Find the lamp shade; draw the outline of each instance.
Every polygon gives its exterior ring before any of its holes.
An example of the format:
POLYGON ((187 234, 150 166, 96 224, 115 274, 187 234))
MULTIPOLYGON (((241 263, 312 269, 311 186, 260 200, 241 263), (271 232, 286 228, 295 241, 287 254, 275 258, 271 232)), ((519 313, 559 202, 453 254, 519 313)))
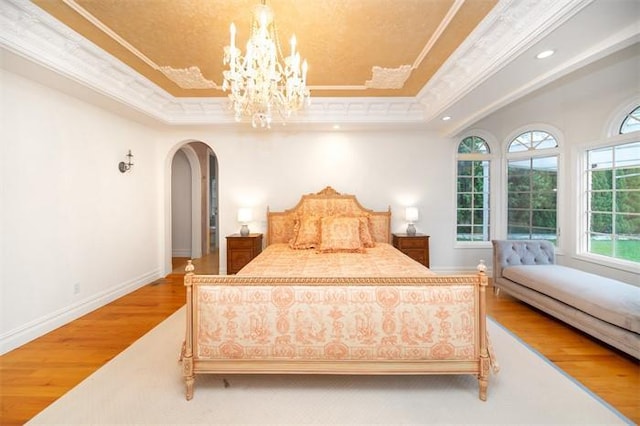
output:
POLYGON ((252 221, 252 212, 250 208, 239 208, 238 211, 237 218, 238 222, 242 223, 246 223, 252 221))
POLYGON ((419 216, 417 207, 407 207, 405 211, 405 219, 409 222, 414 222, 418 220, 419 216))

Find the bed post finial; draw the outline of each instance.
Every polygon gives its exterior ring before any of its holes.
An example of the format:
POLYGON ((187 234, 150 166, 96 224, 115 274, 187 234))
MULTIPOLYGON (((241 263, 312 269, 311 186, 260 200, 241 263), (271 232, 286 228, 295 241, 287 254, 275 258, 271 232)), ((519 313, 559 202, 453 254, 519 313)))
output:
POLYGON ((185 272, 188 274, 193 274, 195 267, 192 262, 192 259, 188 259, 190 260, 187 260, 187 264, 185 268, 185 272))

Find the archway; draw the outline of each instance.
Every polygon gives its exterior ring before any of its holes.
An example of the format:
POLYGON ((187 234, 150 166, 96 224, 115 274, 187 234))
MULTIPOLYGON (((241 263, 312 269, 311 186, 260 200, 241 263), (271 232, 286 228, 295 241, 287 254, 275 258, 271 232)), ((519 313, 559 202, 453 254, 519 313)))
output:
POLYGON ((212 212, 217 212, 217 180, 217 158, 212 148, 203 142, 191 140, 179 143, 172 148, 167 156, 165 164, 164 262, 165 275, 171 273, 173 269, 172 261, 174 257, 185 257, 196 259, 215 255, 215 259, 208 258, 208 262, 218 265, 217 233, 212 233, 212 222, 217 223, 217 217, 212 217, 212 212), (177 231, 182 233, 179 240, 178 248, 174 242, 177 231), (178 202, 181 211, 175 210, 178 202), (176 231, 175 225, 181 227, 176 231), (173 169, 178 166, 180 170, 173 169), (180 217, 176 218, 177 213, 180 217))

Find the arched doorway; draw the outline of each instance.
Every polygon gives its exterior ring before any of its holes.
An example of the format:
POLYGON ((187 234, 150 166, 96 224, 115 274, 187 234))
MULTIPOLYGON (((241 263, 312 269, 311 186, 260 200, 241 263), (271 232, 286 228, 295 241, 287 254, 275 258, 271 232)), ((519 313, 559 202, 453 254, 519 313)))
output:
POLYGON ((192 141, 176 147, 169 155, 168 171, 165 192, 167 199, 165 206, 168 210, 165 216, 165 270, 167 274, 174 270, 174 258, 179 266, 184 258, 196 259, 205 268, 198 268, 204 273, 219 273, 219 266, 217 221, 218 203, 218 175, 217 157, 211 148, 202 142, 192 141))

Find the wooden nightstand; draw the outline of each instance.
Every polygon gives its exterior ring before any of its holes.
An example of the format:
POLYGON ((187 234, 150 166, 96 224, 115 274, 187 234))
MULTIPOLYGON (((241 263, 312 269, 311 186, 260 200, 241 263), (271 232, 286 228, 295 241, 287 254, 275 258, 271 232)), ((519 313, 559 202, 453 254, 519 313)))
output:
POLYGON ((263 234, 259 233, 253 233, 246 236, 242 236, 239 234, 233 234, 226 237, 227 241, 227 274, 235 274, 243 267, 259 254, 262 252, 262 244, 263 234))
POLYGON ((428 267, 430 266, 429 253, 429 236, 422 234, 408 235, 405 233, 392 233, 392 240, 393 246, 401 251, 408 256, 428 267))

